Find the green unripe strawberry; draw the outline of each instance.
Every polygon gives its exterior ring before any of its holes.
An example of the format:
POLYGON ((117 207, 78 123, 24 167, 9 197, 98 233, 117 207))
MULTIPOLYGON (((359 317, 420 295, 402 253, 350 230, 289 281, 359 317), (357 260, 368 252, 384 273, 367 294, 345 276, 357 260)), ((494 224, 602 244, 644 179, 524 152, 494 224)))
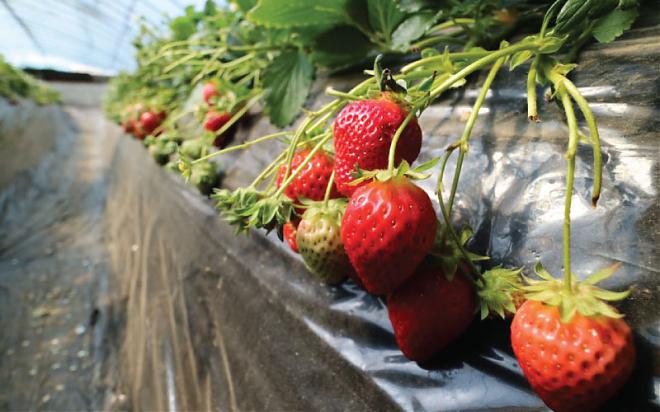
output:
POLYGON ((201 194, 207 195, 211 193, 213 188, 216 186, 218 179, 218 174, 214 163, 207 161, 199 163, 193 165, 190 177, 190 182, 197 187, 201 194))
POLYGON ((202 152, 204 148, 204 142, 200 139, 192 139, 190 140, 185 140, 181 145, 179 150, 182 155, 188 157, 194 161, 202 156, 202 152))
POLYGON ((297 230, 296 239, 300 255, 303 257, 306 267, 323 282, 329 284, 337 284, 354 271, 346 253, 342 242, 340 225, 345 207, 345 200, 334 199, 329 201, 327 207, 319 206, 310 206, 303 215, 297 230))

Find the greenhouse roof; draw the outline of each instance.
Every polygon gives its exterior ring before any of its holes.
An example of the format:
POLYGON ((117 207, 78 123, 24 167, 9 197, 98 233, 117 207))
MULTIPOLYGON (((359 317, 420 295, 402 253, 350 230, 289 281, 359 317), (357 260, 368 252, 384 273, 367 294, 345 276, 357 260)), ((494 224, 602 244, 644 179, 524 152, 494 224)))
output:
POLYGON ((48 68, 64 71, 98 74, 113 74, 122 69, 132 69, 134 64, 132 40, 139 30, 139 20, 142 18, 155 27, 161 26, 167 17, 172 17, 183 13, 184 8, 189 5, 199 7, 204 4, 205 0, 0 0, 0 54, 4 55, 9 62, 21 67, 48 68))

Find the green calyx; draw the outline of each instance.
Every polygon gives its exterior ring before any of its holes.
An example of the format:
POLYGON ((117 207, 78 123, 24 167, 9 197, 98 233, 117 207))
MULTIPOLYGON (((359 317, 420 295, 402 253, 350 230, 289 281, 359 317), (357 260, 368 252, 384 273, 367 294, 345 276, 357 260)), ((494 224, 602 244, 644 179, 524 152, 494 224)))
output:
POLYGON ((201 193, 206 195, 210 194, 213 188, 218 181, 218 174, 216 164, 208 161, 192 165, 189 178, 190 182, 198 188, 201 193))
MULTIPOLYGON (((595 284, 612 276, 622 264, 618 263, 600 270, 592 274, 583 281, 572 281, 570 288, 565 287, 563 281, 553 278, 543 267, 539 261, 535 267, 535 273, 542 279, 536 280, 526 278, 528 285, 523 287, 526 299, 538 301, 550 306, 558 307, 562 323, 569 322, 576 313, 589 317, 603 316, 618 319, 624 316, 605 302, 616 301, 626 298, 630 291, 616 292, 608 291, 597 287, 595 284)), ((576 275, 571 277, 575 279, 576 275)))
POLYGON ((328 219, 335 224, 340 225, 347 203, 346 199, 339 198, 337 199, 330 199, 325 206, 321 203, 311 201, 305 202, 308 206, 302 217, 304 220, 313 221, 317 219, 328 219))
POLYGON ((477 293, 479 300, 479 305, 477 309, 482 320, 492 314, 496 314, 503 319, 509 314, 514 314, 516 310, 515 302, 517 293, 521 293, 521 289, 523 286, 521 278, 522 268, 505 268, 498 266, 483 273, 481 278, 476 281, 477 293))
POLYGON ((191 139, 183 141, 179 148, 179 151, 181 155, 193 160, 199 159, 204 153, 205 149, 205 145, 202 139, 191 139))
MULTIPOLYGON (((466 262, 466 257, 451 237, 447 232, 447 228, 438 223, 436 231, 436 235, 433 247, 429 253, 428 258, 433 265, 440 267, 447 276, 448 280, 452 280, 454 275, 458 269, 460 264, 466 262)), ((465 245, 473 235, 473 231, 466 226, 459 235, 459 240, 461 245, 465 245)), ((467 251, 466 251, 468 258, 473 262, 488 260, 488 256, 483 256, 467 251)))
POLYGON ((251 228, 264 228, 270 231, 278 225, 282 225, 291 220, 294 213, 293 201, 289 198, 283 195, 277 196, 267 196, 262 192, 250 187, 246 188, 239 188, 234 191, 230 191, 226 189, 218 190, 211 196, 217 202, 216 207, 230 224, 237 226, 237 232, 244 232, 251 228))
POLYGON ((373 179, 382 182, 390 180, 396 177, 406 177, 415 180, 423 180, 428 178, 433 174, 428 172, 435 168, 441 158, 434 158, 421 164, 412 169, 410 165, 406 160, 402 160, 398 167, 390 171, 382 169, 368 171, 360 169, 359 165, 355 163, 355 170, 351 175, 355 178, 349 185, 356 185, 362 182, 373 179))

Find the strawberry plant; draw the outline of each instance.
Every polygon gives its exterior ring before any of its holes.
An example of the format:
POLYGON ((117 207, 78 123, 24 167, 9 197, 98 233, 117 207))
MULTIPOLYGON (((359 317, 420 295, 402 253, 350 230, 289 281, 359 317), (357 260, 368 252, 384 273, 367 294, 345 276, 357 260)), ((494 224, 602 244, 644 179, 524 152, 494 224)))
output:
POLYGON ((51 89, 44 83, 23 71, 17 68, 12 66, 0 55, 0 95, 12 102, 17 102, 19 98, 24 98, 29 99, 40 105, 45 105, 55 103, 59 103, 61 100, 59 93, 51 89))
POLYGON ((558 0, 547 6, 544 2, 485 0, 449 2, 370 0, 326 0, 310 3, 286 0, 235 1, 233 11, 218 10, 209 2, 202 13, 192 10, 172 21, 168 35, 157 35, 145 27, 138 43, 138 71, 118 78, 108 100, 108 110, 124 120, 126 129, 145 136, 154 158, 172 168, 176 161, 182 174, 207 194, 216 183, 215 157, 277 139, 282 149, 247 187, 216 189, 212 196, 221 214, 240 232, 254 229, 277 230, 294 251, 298 251, 310 272, 327 284, 336 284, 348 277, 369 292, 385 297, 396 339, 403 353, 412 360, 425 361, 461 335, 475 317, 512 317, 512 347, 533 390, 551 407, 558 410, 594 409, 627 380, 635 354, 629 327, 609 302, 625 298, 628 293, 604 291, 594 285, 614 272, 613 268, 601 270, 580 282, 571 271, 571 206, 576 154, 580 141, 592 147, 594 167, 592 205, 600 198, 602 161, 597 123, 586 99, 569 78, 575 57, 590 38, 609 43, 631 25, 637 14, 636 1, 558 0), (471 231, 455 229, 452 214, 463 165, 467 161, 471 134, 493 82, 506 65, 512 72, 525 70, 528 120, 539 121, 537 88, 543 87, 564 113, 568 131, 565 210, 563 228, 563 280, 556 280, 539 265, 535 271, 541 280, 522 276, 523 269, 497 266, 467 249, 471 231), (438 157, 415 165, 424 138, 418 119, 433 102, 467 83, 478 71, 486 74, 461 136, 438 157), (316 75, 363 65, 372 61, 363 81, 347 91, 325 90, 332 100, 316 110, 302 110, 316 75), (227 146, 230 128, 259 104, 274 126, 287 127, 303 112, 295 127, 227 146), (436 192, 439 210, 435 211, 429 194, 413 181, 430 178, 439 163, 436 192), (178 121, 188 115, 207 130, 185 140, 178 121), (449 188, 442 186, 451 156, 457 157, 449 188), (511 34, 537 21, 540 31, 526 36, 511 34), (141 119, 162 111, 168 115, 154 127, 141 119), (589 136, 579 130, 576 106, 588 127, 589 136), (196 89, 198 96, 194 104, 182 104, 196 89))

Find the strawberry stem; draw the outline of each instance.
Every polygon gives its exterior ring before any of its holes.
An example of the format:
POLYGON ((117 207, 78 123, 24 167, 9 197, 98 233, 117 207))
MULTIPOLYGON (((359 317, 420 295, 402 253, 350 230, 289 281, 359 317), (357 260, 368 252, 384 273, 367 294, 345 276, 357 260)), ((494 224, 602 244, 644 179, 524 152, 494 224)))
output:
POLYGON ((447 162, 449 158, 458 145, 450 145, 447 149, 443 158, 438 179, 437 192, 438 199, 446 229, 449 233, 476 278, 481 279, 482 275, 478 268, 476 267, 463 246, 458 236, 453 228, 448 210, 444 203, 442 189, 442 182, 447 162))
POLYGON ((563 251, 564 273, 564 290, 571 295, 573 291, 571 265, 571 256, 570 252, 571 244, 570 233, 571 223, 570 219, 575 167, 575 156, 577 148, 578 138, 578 133, 577 122, 572 103, 569 95, 566 91, 563 80, 555 84, 557 92, 561 99, 566 116, 569 130, 569 140, 568 149, 566 153, 567 163, 566 188, 563 230, 563 251))
POLYGON ((389 151, 388 162, 388 171, 393 172, 395 165, 395 157, 396 147, 399 139, 405 129, 415 115, 416 109, 412 109, 397 129, 392 139, 389 151))
POLYGON ((506 57, 518 52, 526 50, 534 50, 539 49, 541 43, 537 41, 538 42, 528 42, 520 43, 495 51, 491 51, 485 56, 468 65, 456 73, 449 77, 438 86, 430 91, 430 98, 435 98, 447 90, 456 82, 487 65, 495 62, 502 57, 506 57))
POLYGON ((360 98, 361 97, 352 94, 339 91, 331 87, 327 87, 329 88, 326 88, 325 94, 342 99, 351 100, 359 100, 360 98))
POLYGON ((486 98, 488 92, 499 70, 505 61, 504 56, 496 61, 490 70, 483 84, 480 92, 474 104, 460 140, 459 153, 454 174, 448 205, 448 214, 451 215, 455 196, 462 168, 463 161, 468 149, 468 142, 482 106, 486 98))
MULTIPOLYGON (((317 152, 321 149, 324 144, 332 138, 332 133, 327 133, 315 146, 300 164, 288 177, 284 180, 274 196, 276 197, 280 196, 297 175, 311 160, 317 152)), ((289 163, 288 167, 289 169, 291 165, 289 163)))
POLYGON ((288 131, 284 131, 271 134, 246 142, 242 144, 233 146, 211 153, 192 162, 192 164, 196 164, 204 161, 216 156, 226 153, 247 148, 264 141, 274 138, 285 136, 291 133, 288 131))
POLYGON ((566 90, 577 104, 584 116, 589 128, 591 137, 591 141, 593 149, 594 163, 594 177, 592 193, 592 206, 596 207, 600 195, 602 175, 602 158, 599 134, 596 122, 592 112, 587 101, 580 93, 575 85, 570 80, 563 76, 557 75, 562 78, 562 83, 566 90))
POLYGON ((257 103, 258 103, 264 93, 259 93, 253 97, 238 111, 218 130, 214 132, 214 136, 219 136, 226 131, 235 123, 252 107, 257 103))
POLYGON ((528 117, 529 121, 538 121, 537 97, 536 90, 536 80, 540 55, 537 54, 530 67, 527 78, 527 95, 528 117))
POLYGON ((432 27, 428 30, 428 33, 435 33, 452 27, 465 25, 474 24, 476 19, 470 18, 455 18, 436 25, 432 27))
POLYGON ((323 209, 327 209, 328 204, 331 192, 332 192, 332 188, 334 184, 335 175, 335 171, 333 170, 330 177, 328 184, 325 191, 323 203, 323 209))
MULTIPOLYGON (((308 116, 299 127, 296 132, 290 144, 286 160, 286 167, 285 172, 283 178, 286 181, 289 174, 291 170, 294 154, 299 141, 301 137, 305 132, 307 128, 314 118, 314 116, 308 116)), ((287 185, 283 185, 284 188, 287 185)))

